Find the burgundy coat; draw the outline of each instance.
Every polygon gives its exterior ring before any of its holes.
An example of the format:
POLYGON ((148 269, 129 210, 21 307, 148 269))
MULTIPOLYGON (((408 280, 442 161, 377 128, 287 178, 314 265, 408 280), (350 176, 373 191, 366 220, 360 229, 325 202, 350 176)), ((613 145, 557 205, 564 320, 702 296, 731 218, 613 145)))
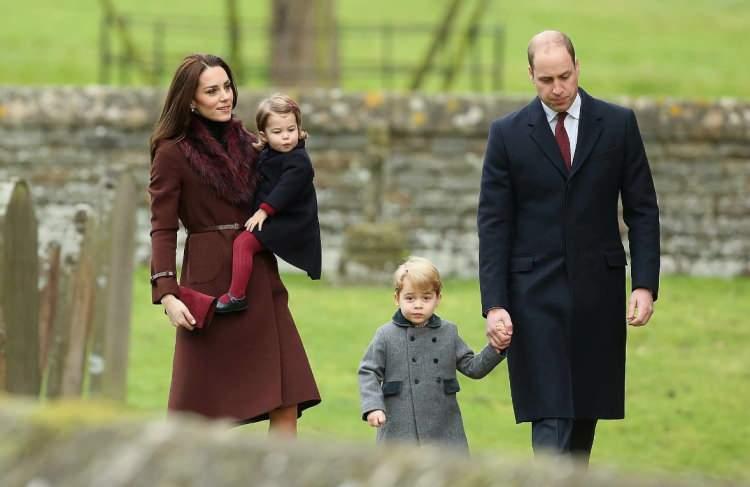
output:
MULTIPOLYGON (((180 328, 177 332, 169 404, 169 410, 194 412, 211 418, 226 417, 242 422, 266 419, 270 410, 297 404, 299 412, 320 402, 320 396, 303 346, 288 307, 287 292, 279 276, 275 257, 269 251, 255 255, 255 265, 248 286, 249 307, 246 311, 216 316, 205 329, 190 331, 180 328)), ((151 201, 152 274, 167 274, 152 281, 152 299, 155 304, 168 292, 179 297, 175 257, 178 219, 188 231, 179 284, 216 297, 228 289, 231 277, 232 243, 241 228, 217 231, 190 232, 212 226, 244 222, 248 217, 253 194, 235 190, 248 184, 256 155, 246 143, 252 136, 243 130, 239 122, 234 122, 227 149, 235 157, 228 162, 227 153, 202 126, 193 127, 195 136, 178 142, 166 141, 159 146, 152 163, 149 190, 151 201), (242 164, 231 164, 240 158, 246 159, 242 164)))

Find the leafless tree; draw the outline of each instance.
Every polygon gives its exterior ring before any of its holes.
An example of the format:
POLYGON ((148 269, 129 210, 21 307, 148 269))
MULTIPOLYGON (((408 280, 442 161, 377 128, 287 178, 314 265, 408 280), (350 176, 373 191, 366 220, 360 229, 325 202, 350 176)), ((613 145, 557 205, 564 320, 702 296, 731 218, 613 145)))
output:
POLYGON ((272 84, 280 87, 289 86, 301 87, 312 86, 332 87, 338 85, 339 73, 337 30, 335 10, 335 0, 271 0, 270 53, 270 80, 272 84))

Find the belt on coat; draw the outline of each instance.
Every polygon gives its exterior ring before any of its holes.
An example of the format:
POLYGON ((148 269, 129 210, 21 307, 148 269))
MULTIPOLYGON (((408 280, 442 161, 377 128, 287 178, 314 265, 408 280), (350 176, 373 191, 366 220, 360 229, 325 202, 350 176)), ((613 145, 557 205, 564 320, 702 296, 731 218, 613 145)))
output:
POLYGON ((224 224, 211 226, 186 229, 188 234, 197 233, 202 233, 215 231, 230 230, 238 230, 245 227, 239 223, 234 223, 230 224, 224 224))
MULTIPOLYGON (((233 223, 231 224, 225 224, 203 227, 194 228, 190 229, 186 229, 188 234, 197 233, 202 233, 215 231, 230 230, 237 230, 244 227, 238 223, 233 223)), ((153 282, 162 277, 175 277, 176 273, 173 271, 162 271, 154 274, 150 277, 150 281, 153 282)))

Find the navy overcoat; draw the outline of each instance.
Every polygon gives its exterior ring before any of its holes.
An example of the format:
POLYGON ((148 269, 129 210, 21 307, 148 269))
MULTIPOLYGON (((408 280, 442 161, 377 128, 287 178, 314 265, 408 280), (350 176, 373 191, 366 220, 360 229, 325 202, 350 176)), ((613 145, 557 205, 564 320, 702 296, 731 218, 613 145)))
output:
POLYGON ((279 152, 267 147, 261 152, 258 162, 258 185, 256 190, 255 209, 262 203, 270 205, 276 212, 263 223, 262 230, 255 229, 253 233, 264 246, 289 263, 307 272, 310 278, 319 279, 321 275, 321 246, 316 193, 313 183, 314 173, 313 167, 304 145, 304 141, 300 141, 297 147, 286 153, 279 152))
POLYGON ((657 299, 660 248, 657 200, 648 161, 633 111, 594 98, 579 89, 582 100, 577 144, 571 172, 567 171, 539 99, 492 123, 483 167, 478 215, 480 281, 483 313, 498 306, 508 310, 515 328, 508 354, 509 376, 516 420, 520 422, 544 418, 614 419, 624 417, 626 326, 625 282, 626 254, 620 237, 617 202, 621 200, 630 245, 632 288, 648 288, 657 299))

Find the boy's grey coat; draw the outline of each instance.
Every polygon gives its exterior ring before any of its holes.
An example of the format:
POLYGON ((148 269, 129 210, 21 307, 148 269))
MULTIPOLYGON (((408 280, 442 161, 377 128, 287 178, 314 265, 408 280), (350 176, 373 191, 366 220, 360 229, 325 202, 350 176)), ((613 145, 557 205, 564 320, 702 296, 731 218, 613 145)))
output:
POLYGON ((393 320, 378 329, 362 360, 358 371, 363 421, 372 410, 384 410, 387 422, 377 430, 377 441, 398 440, 425 442, 448 442, 460 447, 468 448, 456 395, 460 388, 456 375, 457 370, 469 377, 478 379, 486 375, 505 358, 505 353, 498 353, 488 345, 477 356, 458 335, 456 325, 434 315, 425 327, 414 327, 397 313, 393 320))

